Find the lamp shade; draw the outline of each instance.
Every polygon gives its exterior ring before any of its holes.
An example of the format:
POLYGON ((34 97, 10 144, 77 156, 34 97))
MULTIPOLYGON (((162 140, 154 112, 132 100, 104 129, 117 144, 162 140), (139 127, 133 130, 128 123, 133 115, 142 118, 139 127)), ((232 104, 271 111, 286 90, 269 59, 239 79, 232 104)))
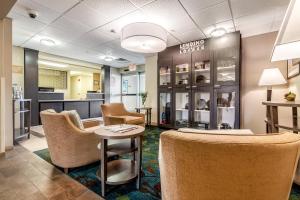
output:
POLYGON ((266 86, 281 85, 287 83, 287 82, 278 68, 270 68, 268 69, 264 69, 264 70, 261 76, 258 84, 261 86, 266 86))
POLYGON ((277 38, 273 49, 271 61, 289 60, 290 59, 300 58, 300 28, 299 24, 300 20, 300 0, 291 0, 283 21, 277 36, 277 38))
POLYGON ((143 53, 154 53, 159 52, 165 49, 167 45, 167 33, 165 29, 160 26, 156 24, 144 22, 139 22, 135 23, 129 24, 122 28, 121 39, 121 46, 126 49, 131 51, 143 53))

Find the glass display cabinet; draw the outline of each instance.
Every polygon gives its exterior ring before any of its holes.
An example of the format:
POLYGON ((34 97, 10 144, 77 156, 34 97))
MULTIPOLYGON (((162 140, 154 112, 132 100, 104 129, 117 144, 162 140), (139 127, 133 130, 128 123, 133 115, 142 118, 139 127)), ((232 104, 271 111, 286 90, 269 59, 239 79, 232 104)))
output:
POLYGON ((190 119, 190 111, 189 113, 190 107, 190 94, 189 92, 181 91, 175 91, 175 113, 176 111, 175 118, 175 126, 178 128, 182 127, 186 127, 189 125, 190 119))
POLYGON ((175 73, 175 87, 190 87, 191 66, 191 54, 187 53, 188 54, 179 54, 174 57, 173 58, 173 65, 175 73))
POLYGON ((223 88, 217 89, 215 91, 215 97, 214 101, 216 110, 215 127, 219 129, 230 129, 239 128, 239 92, 236 87, 230 87, 228 86, 223 88))
POLYGON ((167 88, 171 89, 172 85, 172 58, 166 58, 158 61, 159 71, 158 69, 159 77, 159 87, 163 88, 167 88))
POLYGON ((204 50, 202 51, 198 51, 193 53, 192 56, 192 82, 193 87, 198 86, 209 85, 212 81, 212 66, 211 64, 212 56, 209 50, 204 50))
POLYGON ((163 91, 159 93, 159 107, 158 118, 160 126, 169 127, 173 126, 172 125, 172 93, 169 91, 163 91))
POLYGON ((212 100, 211 102, 212 95, 210 90, 208 89, 203 88, 192 92, 193 96, 193 100, 192 117, 192 126, 193 128, 202 129, 209 129, 211 126, 211 116, 212 100))

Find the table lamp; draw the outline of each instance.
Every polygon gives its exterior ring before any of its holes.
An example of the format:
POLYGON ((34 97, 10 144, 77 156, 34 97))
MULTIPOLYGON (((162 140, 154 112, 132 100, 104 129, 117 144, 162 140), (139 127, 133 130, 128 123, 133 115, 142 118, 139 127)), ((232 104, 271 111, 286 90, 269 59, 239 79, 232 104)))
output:
POLYGON ((278 68, 267 68, 269 69, 264 69, 259 81, 258 85, 261 86, 267 86, 267 101, 271 101, 272 93, 272 86, 279 85, 281 85, 287 83, 287 82, 278 68))

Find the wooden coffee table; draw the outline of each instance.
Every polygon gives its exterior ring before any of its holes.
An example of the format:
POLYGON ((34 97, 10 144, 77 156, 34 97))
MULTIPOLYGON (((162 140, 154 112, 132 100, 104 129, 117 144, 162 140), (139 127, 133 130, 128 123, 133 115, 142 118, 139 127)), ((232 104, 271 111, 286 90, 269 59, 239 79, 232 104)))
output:
POLYGON ((105 129, 105 127, 101 127, 94 132, 101 137, 101 161, 100 168, 97 172, 97 176, 101 182, 102 196, 105 197, 106 193, 106 185, 116 185, 123 184, 127 183, 136 179, 136 183, 137 189, 140 189, 141 179, 142 140, 142 138, 145 128, 141 126, 136 126, 136 129, 121 133, 122 132, 113 132, 105 129), (110 161, 108 161, 108 155, 118 155, 127 154, 129 153, 133 153, 132 159, 121 159, 110 161), (126 143, 108 145, 108 139, 131 139, 131 143, 126 144, 126 143))

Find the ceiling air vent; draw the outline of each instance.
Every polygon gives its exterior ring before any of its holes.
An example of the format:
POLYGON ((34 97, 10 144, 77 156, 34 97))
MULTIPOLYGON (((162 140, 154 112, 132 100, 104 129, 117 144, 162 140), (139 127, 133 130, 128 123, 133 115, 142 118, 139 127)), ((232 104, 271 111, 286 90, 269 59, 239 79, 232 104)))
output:
POLYGON ((129 60, 122 58, 118 58, 114 60, 120 63, 128 63, 129 61, 129 60))

